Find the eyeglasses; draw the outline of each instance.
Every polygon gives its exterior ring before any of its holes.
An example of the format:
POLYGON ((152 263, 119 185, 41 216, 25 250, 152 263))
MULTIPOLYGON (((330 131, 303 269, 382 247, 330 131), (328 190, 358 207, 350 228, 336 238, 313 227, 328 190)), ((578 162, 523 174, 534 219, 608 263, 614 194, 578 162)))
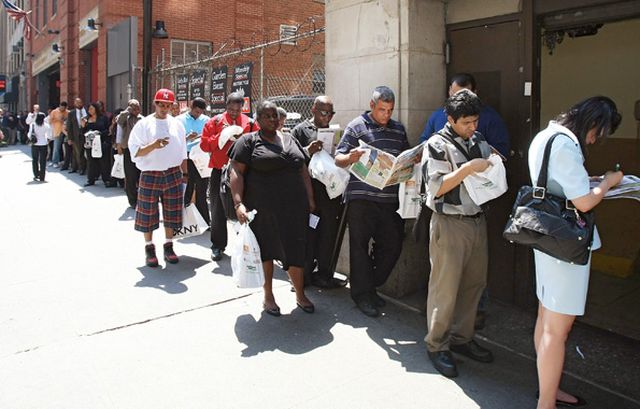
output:
POLYGON ((325 117, 327 116, 331 116, 335 115, 335 111, 327 111, 321 110, 317 112, 319 112, 321 116, 325 117))

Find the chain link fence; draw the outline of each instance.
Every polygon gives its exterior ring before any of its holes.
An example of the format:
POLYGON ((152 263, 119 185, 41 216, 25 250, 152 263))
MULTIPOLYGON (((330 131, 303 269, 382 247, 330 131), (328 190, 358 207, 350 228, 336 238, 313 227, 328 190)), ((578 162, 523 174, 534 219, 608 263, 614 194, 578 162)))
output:
POLYGON ((249 115, 253 114, 258 103, 263 100, 271 100, 288 112, 285 128, 291 128, 311 116, 311 106, 315 97, 325 93, 324 28, 313 27, 303 32, 299 26, 294 34, 272 40, 264 39, 260 42, 249 45, 242 45, 233 40, 223 45, 209 56, 185 63, 183 59, 171 58, 167 61, 159 63, 157 68, 151 72, 151 86, 156 88, 167 87, 174 91, 182 110, 188 109, 191 100, 197 97, 202 97, 209 103, 210 113, 214 115, 224 111, 226 96, 231 92, 240 92, 245 98, 244 112, 249 115))

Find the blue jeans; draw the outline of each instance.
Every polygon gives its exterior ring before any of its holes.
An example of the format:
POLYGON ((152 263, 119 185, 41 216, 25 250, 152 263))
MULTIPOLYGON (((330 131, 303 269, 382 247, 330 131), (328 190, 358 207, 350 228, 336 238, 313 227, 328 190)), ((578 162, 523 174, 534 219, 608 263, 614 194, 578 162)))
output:
POLYGON ((63 137, 61 134, 54 139, 52 162, 57 165, 60 161, 61 151, 62 147, 63 137))

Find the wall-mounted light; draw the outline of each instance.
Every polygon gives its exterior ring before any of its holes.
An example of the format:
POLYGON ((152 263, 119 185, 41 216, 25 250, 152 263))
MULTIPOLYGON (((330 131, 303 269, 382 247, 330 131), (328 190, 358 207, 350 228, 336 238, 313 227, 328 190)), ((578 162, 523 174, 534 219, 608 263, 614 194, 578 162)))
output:
POLYGON ((101 26, 104 24, 97 22, 96 21, 96 20, 92 18, 89 18, 87 21, 87 25, 86 30, 89 31, 97 31, 98 29, 97 27, 101 26))
POLYGON ((53 43, 52 46, 52 51, 56 53, 62 52, 60 51, 64 49, 64 47, 56 43, 53 43))
POLYGON ((168 38, 168 34, 165 28, 165 24, 164 21, 158 20, 155 23, 155 29, 152 34, 152 37, 155 38, 164 39, 168 38))
POLYGON ((48 34, 52 34, 55 35, 60 34, 60 30, 48 29, 47 32, 48 34))

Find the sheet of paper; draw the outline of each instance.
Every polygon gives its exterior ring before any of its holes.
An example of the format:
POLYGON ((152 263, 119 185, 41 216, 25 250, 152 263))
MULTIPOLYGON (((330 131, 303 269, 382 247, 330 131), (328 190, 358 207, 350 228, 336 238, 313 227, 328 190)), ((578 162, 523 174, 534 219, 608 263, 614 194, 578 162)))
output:
POLYGON ((310 214, 309 217, 309 227, 313 228, 311 229, 316 229, 318 224, 320 220, 319 216, 318 216, 314 214, 310 214))

